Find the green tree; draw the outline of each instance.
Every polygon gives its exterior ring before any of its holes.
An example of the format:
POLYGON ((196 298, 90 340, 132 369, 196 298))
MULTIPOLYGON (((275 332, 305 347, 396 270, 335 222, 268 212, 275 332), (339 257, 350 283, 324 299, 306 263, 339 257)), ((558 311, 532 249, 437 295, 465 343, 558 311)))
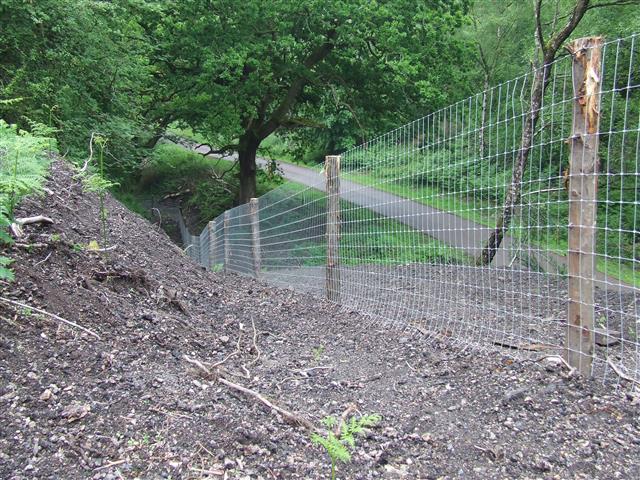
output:
POLYGON ((0 105, 0 115, 10 122, 26 126, 29 118, 45 124, 53 123, 59 130, 60 150, 78 158, 85 157, 91 132, 98 132, 110 139, 111 147, 108 166, 113 175, 123 175, 135 167, 137 160, 136 147, 140 141, 150 135, 143 113, 153 99, 147 93, 153 73, 148 62, 151 47, 137 21, 141 11, 152 7, 145 2, 78 0, 40 0, 36 2, 26 2, 22 0, 0 0, 0 98, 22 98, 22 102, 0 105))
POLYGON ((266 4, 259 0, 235 1, 186 0, 164 8, 163 14, 145 28, 159 46, 154 58, 164 97, 171 104, 173 117, 208 135, 221 151, 237 150, 239 158, 240 201, 245 202, 256 193, 256 152, 262 141, 273 133, 311 127, 325 129, 332 120, 344 130, 360 138, 443 104, 467 89, 467 76, 460 62, 468 54, 464 43, 454 37, 454 31, 464 23, 468 0, 418 2, 398 0, 382 2, 365 0, 307 1, 275 0, 266 4))

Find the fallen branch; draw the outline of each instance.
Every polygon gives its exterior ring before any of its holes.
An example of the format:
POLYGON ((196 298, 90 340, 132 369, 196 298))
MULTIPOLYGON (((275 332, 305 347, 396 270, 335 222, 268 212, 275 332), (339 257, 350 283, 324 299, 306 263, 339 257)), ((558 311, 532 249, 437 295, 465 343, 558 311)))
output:
POLYGON ((109 247, 103 248, 87 249, 88 252, 107 252, 112 251, 117 249, 118 245, 116 244, 109 247))
POLYGON ((16 238, 21 238, 24 234, 22 227, 29 224, 40 223, 53 224, 54 222, 50 218, 39 215, 38 216, 22 218, 18 218, 13 221, 10 227, 13 234, 16 238))
POLYGON ((333 366, 320 366, 316 367, 312 367, 304 369, 290 369, 292 372, 297 373, 302 376, 305 377, 309 377, 309 372, 316 370, 329 370, 333 369, 333 366))
POLYGON ((313 424, 305 418, 290 412, 274 404, 262 395, 255 391, 238 384, 232 382, 219 375, 219 371, 215 372, 206 367, 203 363, 196 359, 193 359, 183 354, 183 358, 189 363, 196 366, 206 374, 208 378, 215 379, 221 383, 234 390, 238 391, 255 399, 262 403, 273 411, 279 414, 290 424, 301 427, 308 431, 315 431, 313 424))
POLYGON ((126 459, 122 459, 124 460, 121 460, 110 462, 102 466, 96 468, 95 467, 93 471, 95 472, 101 470, 106 469, 122 464, 126 462, 126 459))
POLYGON ((576 369, 569 364, 562 356, 558 355, 546 355, 536 360, 537 363, 546 359, 554 359, 559 360, 562 364, 566 366, 569 371, 569 375, 575 374, 576 370, 576 369))
POLYGON ((30 309, 39 313, 45 315, 58 321, 66 324, 70 326, 81 330, 99 339, 102 339, 97 333, 74 322, 65 319, 59 316, 35 307, 2 297, 0 297, 0 301, 14 306, 18 306, 22 308, 30 309))
POLYGON ((41 215, 29 217, 15 219, 14 222, 21 226, 29 224, 41 223, 52 224, 54 223, 52 219, 41 215))
POLYGON ((185 195, 192 192, 191 191, 190 189, 187 189, 185 190, 174 193, 172 193, 165 195, 166 196, 162 197, 162 200, 166 200, 179 197, 185 195))
POLYGON ((49 246, 49 244, 45 243, 38 243, 28 244, 20 243, 16 243, 13 245, 17 248, 27 249, 27 250, 35 248, 45 248, 49 246))
POLYGON ((40 261, 35 264, 34 264, 33 268, 34 268, 48 261, 51 256, 53 252, 49 252, 49 253, 44 259, 40 261))
POLYGON ((308 431, 314 431, 316 430, 312 423, 303 417, 292 413, 274 404, 256 391, 247 388, 229 381, 222 377, 218 377, 218 381, 232 389, 245 394, 259 401, 275 412, 279 413, 287 422, 295 426, 301 427, 308 431))
POLYGON ((610 358, 607 358, 607 364, 613 369, 615 373, 623 379, 638 385, 640 385, 640 381, 637 380, 624 373, 610 358))

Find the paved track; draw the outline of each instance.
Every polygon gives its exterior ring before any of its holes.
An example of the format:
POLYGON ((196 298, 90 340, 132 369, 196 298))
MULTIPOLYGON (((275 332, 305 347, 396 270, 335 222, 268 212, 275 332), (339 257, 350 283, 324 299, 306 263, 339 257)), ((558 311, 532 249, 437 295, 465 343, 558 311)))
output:
MULTIPOLYGON (((343 179, 340 183, 341 198, 407 225, 448 245, 459 249, 476 258, 491 232, 491 228, 423 204, 380 190, 343 179)), ((524 250, 530 258, 534 260, 542 270, 552 273, 560 273, 566 270, 566 257, 525 245, 518 245, 512 237, 506 236, 503 241, 491 264, 492 267, 501 267, 520 266, 517 261, 518 253, 524 250)), ((278 166, 285 179, 322 190, 325 188, 324 177, 319 170, 278 161, 278 166)), ((619 279, 596 272, 595 287, 618 292, 633 291, 638 292, 637 288, 622 283, 619 279)), ((268 164, 270 160, 258 157, 257 162, 260 167, 268 164)), ((237 154, 226 157, 237 162, 237 154)), ((203 153, 207 151, 205 146, 196 151, 203 153)))

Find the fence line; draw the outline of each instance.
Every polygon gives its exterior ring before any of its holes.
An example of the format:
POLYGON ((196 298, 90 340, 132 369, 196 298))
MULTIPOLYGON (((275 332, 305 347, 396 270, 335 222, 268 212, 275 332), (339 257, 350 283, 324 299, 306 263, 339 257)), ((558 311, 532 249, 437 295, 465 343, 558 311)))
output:
POLYGON ((206 226, 198 238, 191 235, 181 219, 179 226, 187 254, 206 267, 257 277, 267 282, 322 296, 362 311, 390 327, 410 328, 432 336, 482 348, 507 347, 512 354, 531 352, 562 353, 580 372, 610 375, 612 369, 640 382, 640 154, 640 67, 637 36, 586 45, 575 41, 573 54, 554 61, 539 110, 530 112, 533 72, 488 89, 344 152, 341 157, 327 157, 324 174, 319 173, 305 185, 289 182, 251 202, 229 210, 206 226), (520 179, 516 173, 524 125, 537 115, 526 168, 520 179), (483 264, 483 253, 502 224, 505 235, 490 264, 483 264), (516 198, 512 209, 508 209, 508 198, 516 198))

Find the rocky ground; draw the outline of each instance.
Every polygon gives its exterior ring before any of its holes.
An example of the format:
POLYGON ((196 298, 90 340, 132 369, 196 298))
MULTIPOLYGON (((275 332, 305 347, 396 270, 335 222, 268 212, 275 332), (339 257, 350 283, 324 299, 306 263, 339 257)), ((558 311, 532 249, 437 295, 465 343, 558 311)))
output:
POLYGON ((419 331, 393 330, 364 316, 317 299, 236 276, 209 273, 196 266, 162 232, 108 197, 109 252, 96 252, 86 247, 92 240, 105 247, 99 232, 99 204, 94 194, 86 194, 64 164, 56 162, 43 197, 26 200, 17 215, 50 215, 55 224, 26 226, 26 237, 6 251, 15 260, 16 282, 2 284, 0 316, 0 478, 187 479, 262 479, 329 478, 331 468, 324 450, 312 443, 307 425, 322 430, 322 418, 353 410, 354 415, 378 413, 383 419, 357 439, 351 463, 338 465, 338 479, 392 478, 421 479, 488 478, 640 478, 640 394, 631 385, 582 379, 572 375, 555 359, 516 361, 495 351, 475 352, 422 337, 419 331), (293 414, 295 422, 237 388, 246 387, 293 414), (39 312, 38 308, 90 330, 91 334, 39 312), (23 308, 5 303, 7 299, 30 305, 23 308))

